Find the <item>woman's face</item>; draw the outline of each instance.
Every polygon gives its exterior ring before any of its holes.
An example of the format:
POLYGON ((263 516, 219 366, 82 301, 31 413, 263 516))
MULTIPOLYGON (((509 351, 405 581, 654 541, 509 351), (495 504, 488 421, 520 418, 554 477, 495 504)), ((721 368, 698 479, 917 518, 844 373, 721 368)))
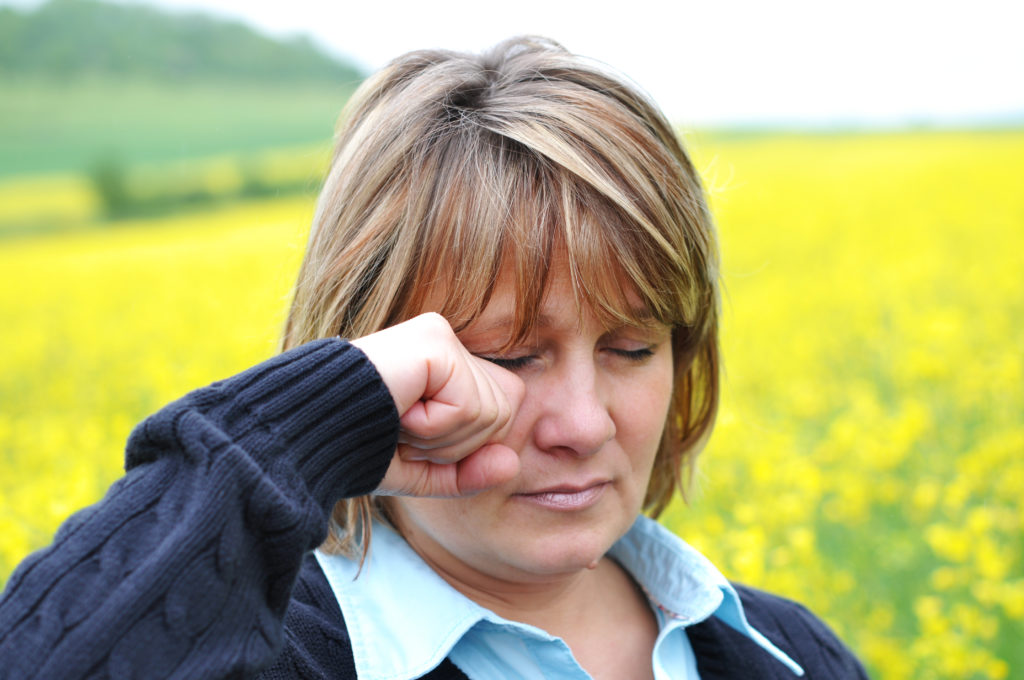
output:
POLYGON ((673 385, 673 369, 670 328, 663 326, 624 327, 607 331, 587 309, 580 320, 565 264, 554 269, 546 292, 536 333, 522 344, 501 352, 512 333, 514 294, 511 285, 501 279, 487 308, 459 337, 469 351, 515 372, 526 385, 525 398, 504 443, 520 454, 521 473, 509 483, 474 496, 455 499, 393 498, 392 515, 408 542, 441 574, 460 583, 485 585, 488 581, 529 582, 575 572, 593 565, 630 526, 640 511, 666 419, 673 385))

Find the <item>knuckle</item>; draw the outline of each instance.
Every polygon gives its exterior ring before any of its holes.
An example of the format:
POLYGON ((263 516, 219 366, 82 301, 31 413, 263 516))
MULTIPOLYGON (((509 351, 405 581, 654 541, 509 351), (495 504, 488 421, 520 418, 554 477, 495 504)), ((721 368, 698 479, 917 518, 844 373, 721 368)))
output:
POLYGON ((483 406, 477 401, 471 401, 464 406, 463 413, 463 424, 467 425, 478 421, 481 417, 483 406))
POLYGON ((452 429, 448 424, 436 420, 432 420, 425 423, 418 429, 417 434, 420 439, 431 440, 442 436, 452 429))
POLYGON ((418 317, 419 321, 428 329, 433 332, 440 334, 451 334, 451 327, 447 319, 437 312, 427 312, 418 317))

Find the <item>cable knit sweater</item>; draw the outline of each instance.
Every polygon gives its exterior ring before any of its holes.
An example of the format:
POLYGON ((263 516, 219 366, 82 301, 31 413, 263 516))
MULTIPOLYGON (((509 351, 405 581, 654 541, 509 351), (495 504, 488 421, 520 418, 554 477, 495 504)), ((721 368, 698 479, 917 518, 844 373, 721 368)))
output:
MULTIPOLYGON (((368 493, 380 483, 397 442, 398 416, 387 389, 361 351, 340 340, 321 340, 296 348, 229 379, 193 392, 139 424, 127 442, 126 475, 112 486, 102 501, 75 514, 60 528, 51 546, 30 556, 14 572, 0 601, 0 678, 5 680, 75 678, 356 678, 344 620, 329 586, 310 551, 325 539, 330 508, 340 498, 368 493)), ((857 661, 824 625, 798 605, 742 587, 740 591, 750 621, 806 669, 809 678, 864 678, 857 661)), ((785 677, 786 669, 727 626, 713 619, 688 629, 703 679, 785 677)), ((426 677, 465 678, 449 661, 426 677)))

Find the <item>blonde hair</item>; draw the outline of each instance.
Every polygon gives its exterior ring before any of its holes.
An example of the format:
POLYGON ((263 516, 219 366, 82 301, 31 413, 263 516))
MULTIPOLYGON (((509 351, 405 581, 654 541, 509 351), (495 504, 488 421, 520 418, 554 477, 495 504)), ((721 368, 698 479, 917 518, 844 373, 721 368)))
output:
MULTIPOLYGON (((695 459, 713 423, 718 399, 718 307, 716 239, 701 184, 689 158, 661 113, 638 89, 602 66, 571 54, 551 40, 528 37, 507 40, 482 55, 420 50, 398 58, 360 86, 343 113, 331 166, 322 191, 282 342, 285 349, 325 336, 360 337, 427 311, 440 311, 459 331, 486 307, 501 268, 511 268, 516 294, 517 342, 532 330, 554 253, 565 254, 576 299, 608 324, 660 322, 671 326, 675 380, 672 405, 646 495, 643 509, 656 517, 678 491, 689 489, 695 459), (629 290, 641 297, 645 318, 626 301, 629 290), (441 308, 427 310, 428 297, 441 308)), ((368 547, 370 519, 383 511, 371 496, 342 500, 335 506, 329 549, 354 555, 368 547)))

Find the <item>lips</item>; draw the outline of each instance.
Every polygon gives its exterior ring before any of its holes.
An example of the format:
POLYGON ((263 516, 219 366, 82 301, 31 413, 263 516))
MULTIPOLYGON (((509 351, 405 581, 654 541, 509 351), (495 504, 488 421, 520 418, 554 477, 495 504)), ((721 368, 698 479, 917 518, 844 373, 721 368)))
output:
POLYGON ((610 483, 603 480, 579 486, 555 486, 532 492, 515 494, 514 498, 547 509, 557 511, 576 511, 583 510, 592 506, 598 502, 610 483))

